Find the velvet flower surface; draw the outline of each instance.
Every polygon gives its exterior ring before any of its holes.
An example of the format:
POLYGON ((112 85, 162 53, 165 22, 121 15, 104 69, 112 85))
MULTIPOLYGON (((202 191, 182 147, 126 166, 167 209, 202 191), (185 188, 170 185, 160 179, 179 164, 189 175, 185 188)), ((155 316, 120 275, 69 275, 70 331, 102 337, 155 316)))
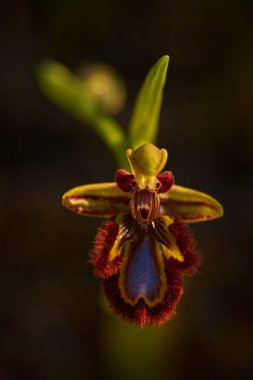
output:
POLYGON ((107 219, 98 230, 93 247, 90 253, 90 261, 94 267, 95 274, 102 279, 102 287, 113 311, 127 321, 132 322, 142 327, 148 325, 160 325, 171 317, 182 294, 182 279, 185 274, 192 274, 197 270, 200 260, 200 256, 195 243, 186 224, 214 219, 223 216, 223 209, 220 203, 205 193, 174 184, 174 177, 171 171, 162 171, 167 161, 167 150, 159 149, 154 145, 147 143, 134 150, 128 148, 127 155, 132 173, 122 169, 116 171, 115 182, 92 184, 77 187, 63 194, 63 205, 75 213, 85 216, 103 217, 107 219))

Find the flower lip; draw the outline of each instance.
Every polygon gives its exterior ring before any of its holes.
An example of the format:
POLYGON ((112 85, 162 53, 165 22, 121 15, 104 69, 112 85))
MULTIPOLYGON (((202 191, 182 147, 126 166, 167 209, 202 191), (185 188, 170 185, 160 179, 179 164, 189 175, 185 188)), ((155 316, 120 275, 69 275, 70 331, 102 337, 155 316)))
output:
MULTIPOLYGON (((197 249, 196 243, 192 238, 185 224, 170 221, 163 217, 159 221, 154 224, 159 223, 159 232, 152 225, 138 232, 140 226, 134 229, 132 239, 127 240, 127 249, 123 249, 123 256, 121 265, 119 267, 116 261, 113 264, 114 272, 108 276, 104 276, 103 284, 103 288, 113 310, 123 318, 142 327, 148 325, 159 325, 172 317, 175 313, 176 306, 183 292, 182 287, 182 279, 185 274, 191 275, 196 272, 201 258, 197 249), (166 253, 161 251, 160 240, 158 242, 155 238, 162 239, 161 244, 165 244, 170 247, 166 253), (182 256, 183 260, 178 260, 178 255, 179 251, 182 256), (166 232, 168 240, 166 243, 163 237, 166 232), (160 238, 155 234, 159 233, 160 238)), ((101 252, 98 252, 98 262, 102 259, 101 252)))

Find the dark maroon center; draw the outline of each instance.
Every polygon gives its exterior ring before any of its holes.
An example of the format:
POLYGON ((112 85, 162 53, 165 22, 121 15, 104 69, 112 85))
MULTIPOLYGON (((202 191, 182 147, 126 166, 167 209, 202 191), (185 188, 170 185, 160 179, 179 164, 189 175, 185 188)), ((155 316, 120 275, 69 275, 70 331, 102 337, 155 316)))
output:
POLYGON ((156 191, 147 189, 141 190, 136 190, 133 194, 132 198, 130 202, 130 209, 132 216, 136 219, 138 223, 143 224, 148 224, 157 219, 159 215, 160 201, 156 191))

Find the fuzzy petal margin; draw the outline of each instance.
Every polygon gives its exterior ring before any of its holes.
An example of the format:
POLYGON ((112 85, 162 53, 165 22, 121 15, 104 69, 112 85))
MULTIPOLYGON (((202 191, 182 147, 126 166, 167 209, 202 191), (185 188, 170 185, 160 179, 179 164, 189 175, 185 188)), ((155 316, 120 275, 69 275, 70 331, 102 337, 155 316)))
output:
MULTIPOLYGON (((174 221, 168 228, 183 256, 184 260, 180 261, 173 257, 167 258, 163 257, 164 271, 166 277, 167 289, 161 302, 152 306, 147 304, 143 298, 138 300, 138 302, 134 305, 125 300, 120 288, 120 273, 115 272, 115 274, 107 278, 103 279, 102 285, 106 296, 113 311, 124 319, 141 327, 149 325, 160 325, 171 318, 175 314, 177 305, 183 293, 182 280, 184 275, 191 275, 196 272, 201 261, 201 257, 197 249, 195 240, 192 237, 187 226, 181 222, 174 221)), ((119 266, 119 271, 122 269, 119 266)))
POLYGON ((119 249, 119 238, 121 234, 120 226, 112 220, 110 220, 103 223, 98 230, 95 239, 93 248, 89 254, 90 258, 89 262, 94 266, 94 271, 95 275, 101 278, 108 277, 118 272, 122 262, 122 258, 121 253, 119 249))
POLYGON ((121 295, 118 285, 119 279, 119 275, 114 275, 102 281, 103 289, 108 300, 110 306, 115 313, 121 316, 123 319, 142 327, 149 325, 160 325, 171 318, 175 313, 176 306, 183 292, 182 285, 182 273, 175 271, 168 271, 166 273, 168 290, 165 295, 163 302, 151 308, 147 305, 143 299, 139 299, 138 304, 134 306, 125 302, 121 295))

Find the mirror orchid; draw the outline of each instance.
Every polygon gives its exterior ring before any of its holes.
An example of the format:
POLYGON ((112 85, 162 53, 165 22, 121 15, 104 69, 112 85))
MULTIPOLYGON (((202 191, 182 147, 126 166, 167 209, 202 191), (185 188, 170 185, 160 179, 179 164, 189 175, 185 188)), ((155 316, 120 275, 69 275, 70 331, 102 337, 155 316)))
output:
POLYGON ((175 312, 176 306, 183 292, 182 287, 182 279, 184 275, 193 274, 197 269, 201 258, 195 242, 188 229, 188 223, 200 222, 217 218, 223 216, 223 209, 220 203, 210 196, 202 192, 176 185, 171 171, 163 171, 167 161, 167 151, 159 148, 150 143, 145 143, 134 150, 128 149, 126 153, 132 173, 120 168, 116 173, 114 182, 83 185, 70 190, 63 195, 62 202, 65 207, 82 216, 91 216, 107 218, 96 234, 94 245, 89 255, 95 274, 102 279, 102 286, 105 294, 113 311, 124 319, 134 323, 142 327, 148 325, 159 325, 169 319, 175 312))

